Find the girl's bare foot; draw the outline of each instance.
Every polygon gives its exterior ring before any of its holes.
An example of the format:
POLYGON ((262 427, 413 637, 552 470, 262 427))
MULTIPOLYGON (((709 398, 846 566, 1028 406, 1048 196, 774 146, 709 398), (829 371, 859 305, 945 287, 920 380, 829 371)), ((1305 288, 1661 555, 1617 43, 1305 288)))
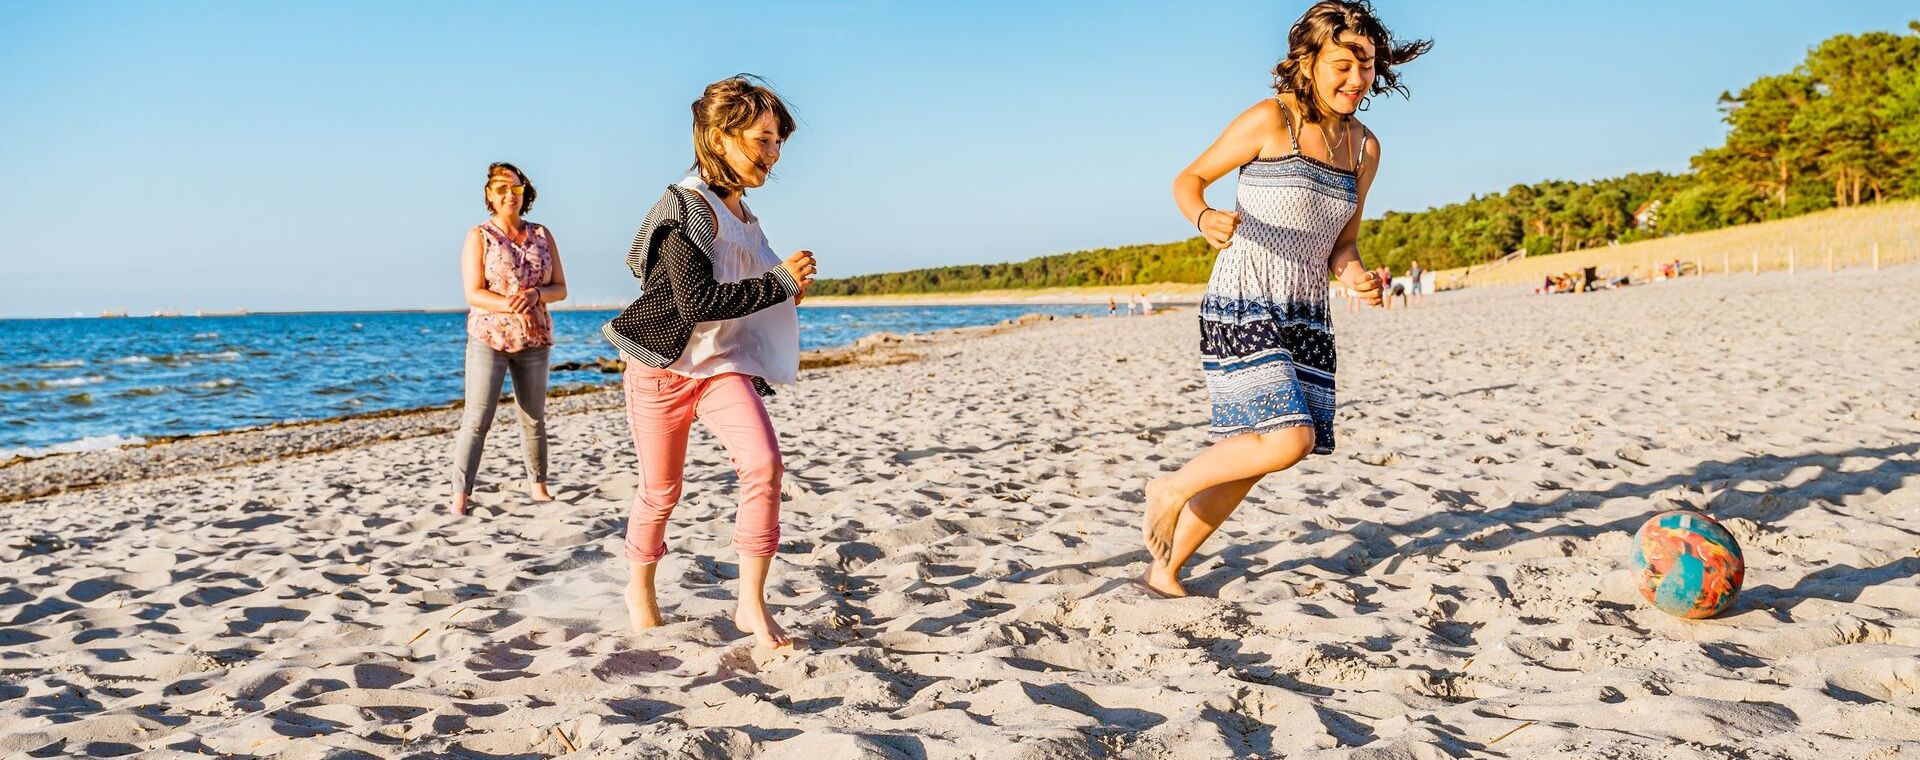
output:
POLYGON ((1175 598, 1189 596, 1179 580, 1176 572, 1162 564, 1158 559, 1150 561, 1146 575, 1142 579, 1143 584, 1151 591, 1161 596, 1175 598))
POLYGON ((753 632, 757 637, 759 645, 771 649, 791 646, 791 641, 762 601, 742 600, 735 613, 735 623, 741 630, 753 632))
POLYGON ((1143 539, 1155 565, 1162 564, 1170 557, 1173 537, 1179 516, 1185 506, 1185 499, 1172 490, 1166 477, 1152 479, 1145 488, 1146 508, 1143 524, 1143 539))
POLYGON ((625 594, 631 626, 636 632, 663 625, 653 590, 648 586, 631 580, 625 588, 625 594))
POLYGON ((554 500, 544 482, 530 482, 528 488, 528 493, 532 501, 537 502, 548 502, 554 500))
POLYGON ((453 498, 450 508, 450 512, 456 516, 463 516, 467 514, 467 510, 469 495, 465 493, 456 493, 453 498))

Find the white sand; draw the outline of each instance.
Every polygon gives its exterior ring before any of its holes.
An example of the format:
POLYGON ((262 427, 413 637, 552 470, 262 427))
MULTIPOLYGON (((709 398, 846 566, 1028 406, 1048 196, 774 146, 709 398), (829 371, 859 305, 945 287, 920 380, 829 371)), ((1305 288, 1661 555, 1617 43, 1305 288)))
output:
MULTIPOLYGON (((1203 445, 1205 414, 1193 314, 1058 322, 937 348, 921 363, 815 371, 773 403, 791 471, 772 601, 807 652, 767 659, 731 624, 733 479, 711 437, 699 433, 661 582, 668 627, 641 636, 623 632, 619 535, 636 483, 624 420, 603 410, 553 419, 555 504, 542 507, 488 485, 476 519, 442 515, 448 436, 415 439, 0 505, 0 755, 100 755, 144 751, 298 757, 441 755, 623 757, 1369 757, 1920 757, 1920 349, 1920 268, 1718 278, 1589 295, 1446 294, 1423 311, 1341 315, 1339 451, 1268 479, 1194 562, 1189 587, 1210 598, 1152 601, 1139 587, 1139 483, 1184 461, 1203 445), (1632 530, 1667 508, 1703 508, 1729 525, 1747 550, 1747 589, 1732 612, 1705 622, 1674 620, 1640 602, 1625 569, 1632 530)), ((494 485, 520 475, 515 429, 495 428, 481 477, 494 485)))

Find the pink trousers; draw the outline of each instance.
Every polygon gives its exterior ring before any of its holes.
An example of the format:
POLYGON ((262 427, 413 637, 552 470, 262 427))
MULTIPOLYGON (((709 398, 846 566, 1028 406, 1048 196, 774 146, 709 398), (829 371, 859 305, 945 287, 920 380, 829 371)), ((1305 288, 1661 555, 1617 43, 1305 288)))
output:
POLYGON ((639 464, 640 485, 629 516, 625 542, 625 555, 631 563, 653 563, 665 556, 665 524, 683 492, 682 476, 691 426, 696 419, 702 421, 726 449, 739 480, 740 499, 732 545, 743 556, 772 556, 779 544, 778 516, 783 468, 777 439, 767 412, 748 377, 730 373, 708 378, 689 378, 623 357, 627 361, 623 379, 627 416, 639 464))

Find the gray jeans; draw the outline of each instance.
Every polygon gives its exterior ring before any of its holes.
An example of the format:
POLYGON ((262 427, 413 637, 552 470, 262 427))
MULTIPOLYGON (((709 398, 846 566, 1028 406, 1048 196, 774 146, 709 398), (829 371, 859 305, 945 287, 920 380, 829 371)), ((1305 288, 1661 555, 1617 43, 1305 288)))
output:
POLYGON ((499 402, 503 380, 511 374, 514 400, 518 409, 527 471, 530 481, 545 483, 547 467, 547 444, 544 415, 549 367, 549 347, 534 347, 511 353, 494 350, 484 342, 469 339, 465 356, 465 401, 461 424, 453 449, 452 483, 457 493, 471 493, 488 430, 499 402))

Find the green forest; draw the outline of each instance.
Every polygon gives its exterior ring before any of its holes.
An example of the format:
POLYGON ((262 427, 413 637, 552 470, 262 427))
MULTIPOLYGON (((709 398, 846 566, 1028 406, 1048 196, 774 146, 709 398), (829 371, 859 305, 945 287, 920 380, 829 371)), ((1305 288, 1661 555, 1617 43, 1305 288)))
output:
MULTIPOLYGON (((1904 34, 1883 32, 1836 36, 1816 45, 1793 71, 1759 78, 1737 92, 1722 92, 1718 103, 1728 130, 1724 144, 1698 153, 1685 174, 1642 173, 1589 182, 1543 181, 1416 213, 1392 212, 1361 222, 1361 252, 1370 265, 1402 271, 1415 259, 1429 270, 1469 266, 1521 249, 1538 255, 1789 217, 1825 209, 1920 197, 1920 20, 1904 34)), ((945 267, 817 281, 810 290, 817 295, 866 295, 1206 281, 1214 253, 1199 237, 1183 241, 1088 250, 1009 263, 945 267)))

